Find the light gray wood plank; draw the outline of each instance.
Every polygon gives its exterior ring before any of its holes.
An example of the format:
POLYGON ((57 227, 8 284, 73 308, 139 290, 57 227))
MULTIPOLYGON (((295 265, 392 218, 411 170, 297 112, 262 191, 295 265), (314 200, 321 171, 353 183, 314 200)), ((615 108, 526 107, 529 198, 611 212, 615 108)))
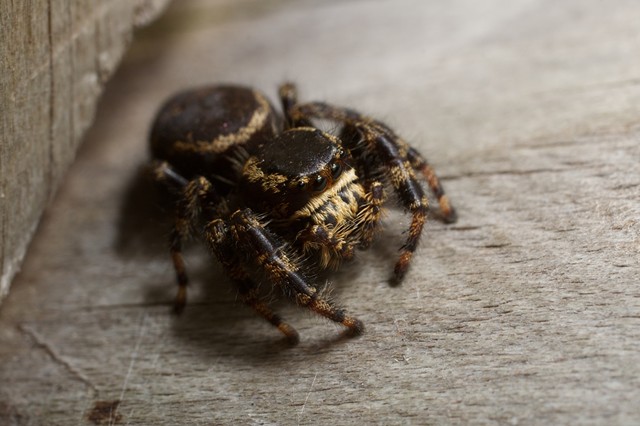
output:
POLYGON ((639 109, 639 6, 634 2, 565 1, 475 2, 468 0, 441 3, 406 1, 276 2, 252 12, 253 2, 182 2, 140 38, 116 79, 108 87, 99 117, 34 241, 23 270, 0 316, 0 417, 21 424, 109 424, 109 406, 116 407, 110 419, 129 424, 631 424, 640 422, 640 298, 639 109), (335 299, 367 324, 365 335, 342 341, 339 328, 282 301, 276 307, 301 333, 300 345, 288 348, 274 329, 237 302, 229 281, 200 244, 194 243, 186 253, 193 283, 186 312, 180 319, 170 313, 175 284, 165 247, 168 229, 159 204, 137 173, 147 159, 146 136, 155 111, 168 94, 191 85, 221 81, 248 83, 274 96, 277 84, 288 78, 299 83, 302 99, 321 99, 358 108, 387 121, 432 160, 461 216, 454 226, 431 221, 406 282, 396 289, 386 285, 408 218, 391 208, 378 243, 332 278, 335 299))

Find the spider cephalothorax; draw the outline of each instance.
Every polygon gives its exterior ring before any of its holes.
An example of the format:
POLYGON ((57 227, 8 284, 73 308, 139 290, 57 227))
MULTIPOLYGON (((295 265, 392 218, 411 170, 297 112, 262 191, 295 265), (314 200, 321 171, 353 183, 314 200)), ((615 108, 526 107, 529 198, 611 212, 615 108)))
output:
POLYGON ((448 222, 455 221, 455 214, 434 172, 419 153, 408 145, 384 124, 351 110, 317 102, 298 105, 294 85, 284 84, 280 90, 284 121, 261 93, 246 88, 233 86, 212 86, 180 93, 169 100, 159 112, 150 135, 156 178, 179 191, 176 220, 171 240, 171 252, 179 286, 175 307, 180 311, 185 305, 187 278, 181 253, 183 240, 192 234, 200 234, 235 283, 244 301, 283 332, 292 341, 297 341, 298 333, 273 313, 257 292, 257 283, 263 280, 280 287, 300 304, 347 327, 356 335, 363 330, 363 324, 320 296, 310 278, 319 269, 336 268, 341 262, 352 258, 356 248, 367 248, 373 240, 385 198, 385 186, 392 187, 401 203, 412 215, 411 225, 394 270, 394 282, 401 282, 418 243, 426 217, 428 202, 416 177, 420 172, 438 199, 443 219, 448 222), (343 127, 338 136, 313 128, 313 120, 331 120, 343 127))

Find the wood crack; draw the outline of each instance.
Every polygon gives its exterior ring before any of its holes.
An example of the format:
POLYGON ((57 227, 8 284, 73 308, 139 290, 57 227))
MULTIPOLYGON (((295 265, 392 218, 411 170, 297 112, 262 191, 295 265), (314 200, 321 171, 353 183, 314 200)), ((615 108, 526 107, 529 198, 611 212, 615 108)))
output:
POLYGON ((466 173, 445 176, 442 180, 454 180, 466 178, 470 178, 484 176, 501 176, 505 175, 514 176, 524 176, 545 173, 557 173, 571 171, 571 172, 575 171, 575 168, 566 169, 562 168, 557 169, 551 168, 538 168, 540 169, 520 170, 509 170, 487 171, 473 171, 466 173))
POLYGON ((97 393, 98 390, 88 377, 69 362, 50 344, 38 333, 28 325, 22 324, 17 328, 39 347, 45 351, 53 361, 61 366, 74 377, 89 387, 93 391, 97 393))

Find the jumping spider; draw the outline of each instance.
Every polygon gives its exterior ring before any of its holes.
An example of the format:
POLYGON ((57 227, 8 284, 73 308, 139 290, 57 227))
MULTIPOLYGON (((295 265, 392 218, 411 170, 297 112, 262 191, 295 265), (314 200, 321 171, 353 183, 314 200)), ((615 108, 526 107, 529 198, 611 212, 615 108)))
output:
POLYGON ((337 267, 342 261, 352 259, 356 248, 365 249, 371 244, 380 220, 387 185, 393 188, 401 204, 411 215, 411 223, 394 270, 393 280, 398 283, 403 279, 420 238, 429 204, 416 175, 421 174, 437 199, 444 222, 455 222, 456 215, 433 170, 421 155, 384 124, 352 110, 318 102, 298 103, 295 85, 283 84, 279 91, 284 114, 280 116, 263 94, 248 88, 235 86, 209 86, 180 93, 169 99, 159 111, 151 132, 154 177, 179 193, 175 225, 171 235, 170 250, 179 285, 175 305, 177 312, 185 307, 188 280, 182 256, 183 241, 192 234, 200 235, 236 285, 243 301, 277 328, 292 342, 297 342, 299 333, 273 312, 259 294, 256 283, 263 281, 280 288, 299 304, 346 327, 354 335, 363 332, 363 323, 321 297, 311 279, 315 271, 337 267), (313 120, 329 121, 341 126, 338 137, 314 127, 313 120))

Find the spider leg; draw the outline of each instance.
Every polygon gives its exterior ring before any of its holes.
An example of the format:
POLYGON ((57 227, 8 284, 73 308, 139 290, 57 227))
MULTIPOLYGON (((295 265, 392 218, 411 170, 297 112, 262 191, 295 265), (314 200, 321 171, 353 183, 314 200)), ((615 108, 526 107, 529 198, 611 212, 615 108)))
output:
POLYGON ((412 218, 407 238, 400 250, 400 256, 394 268, 394 283, 399 284, 405 276, 414 253, 418 245, 426 219, 428 208, 428 200, 416 179, 412 168, 407 160, 403 158, 396 144, 385 136, 364 127, 365 141, 375 149, 382 162, 388 170, 390 181, 402 204, 411 212, 412 218))
POLYGON ((218 198, 215 194, 212 184, 205 177, 199 177, 189 181, 182 191, 182 196, 177 204, 175 224, 170 236, 170 252, 176 275, 178 286, 178 290, 175 301, 175 311, 178 313, 182 312, 186 303, 187 286, 189 281, 184 262, 182 251, 183 242, 195 233, 194 228, 198 222, 202 211, 207 199, 218 198))
POLYGON ((250 280, 245 280, 238 283, 239 287, 240 295, 245 304, 246 304, 252 308, 261 316, 277 328, 286 336, 287 340, 290 344, 297 344, 299 340, 298 332, 291 326, 282 320, 280 316, 274 313, 266 303, 260 299, 255 283, 250 280))
MULTIPOLYGON (((412 168, 416 171, 421 173, 438 202, 443 221, 446 223, 453 223, 457 221, 457 214, 443 188, 437 175, 432 167, 422 155, 383 123, 370 120, 370 125, 378 131, 385 134, 397 145, 402 156, 408 159, 412 168)), ((352 115, 355 112, 350 111, 352 115)))
POLYGON ((271 309, 260 297, 256 284, 248 275, 237 256, 233 255, 233 244, 229 236, 229 228, 223 219, 217 219, 210 222, 207 226, 205 232, 205 238, 211 250, 220 262, 239 289, 239 294, 245 304, 249 306, 261 316, 282 332, 291 344, 296 344, 299 340, 299 336, 296 330, 291 326, 282 320, 280 316, 274 313, 271 309))
POLYGON ((177 203, 174 226, 170 235, 170 253, 175 272, 178 289, 174 304, 175 313, 181 313, 186 305, 187 289, 189 280, 185 265, 183 254, 183 242, 195 233, 194 228, 198 222, 202 209, 211 210, 219 200, 212 184, 205 177, 198 177, 189 181, 174 170, 165 162, 158 162, 155 166, 156 179, 169 185, 180 188, 180 197, 177 203))
POLYGON ((362 232, 359 244, 360 248, 365 249, 369 247, 377 230, 382 214, 382 205, 385 200, 384 185, 378 181, 370 181, 365 183, 365 187, 366 191, 365 196, 366 203, 358 218, 362 232))
POLYGON ((233 240, 236 253, 244 253, 244 263, 257 265, 259 274, 265 277, 268 282, 280 286, 301 305, 333 321, 341 324, 348 328, 352 334, 360 334, 364 328, 361 322, 357 319, 348 315, 345 311, 334 306, 328 301, 320 297, 315 287, 309 284, 300 267, 299 262, 277 239, 273 234, 269 232, 254 213, 249 209, 237 211, 231 215, 227 223, 222 224, 218 221, 214 221, 208 224, 205 231, 205 237, 213 253, 220 259, 225 246, 219 242, 221 238, 226 238, 230 245, 233 240))
POLYGON ((297 87, 292 83, 288 82, 283 84, 279 88, 279 95, 287 123, 291 128, 292 122, 290 113, 293 106, 297 104, 297 87))
POLYGON ((285 118, 286 128, 290 128, 306 126, 311 126, 311 122, 304 117, 292 113, 294 108, 298 103, 297 89, 294 83, 288 82, 283 84, 279 88, 279 94, 285 118))
MULTIPOLYGON (((409 158, 409 146, 390 129, 382 123, 365 116, 350 109, 337 107, 320 102, 314 102, 303 104, 298 104, 291 108, 290 113, 293 122, 298 120, 315 118, 332 120, 342 122, 348 129, 357 130, 362 134, 363 152, 359 155, 369 157, 373 155, 381 165, 387 169, 390 182, 405 208, 411 212, 412 218, 407 238, 400 250, 400 256, 394 268, 394 283, 399 283, 404 277, 419 242, 428 209, 428 200, 416 178, 413 165, 409 158)), ((444 198, 445 202, 448 206, 448 199, 444 198)), ((415 164, 421 165, 416 159, 415 164)), ((414 155, 414 159, 421 158, 414 155)), ((432 170, 427 166, 427 171, 432 170)))
POLYGON ((354 254, 354 246, 350 241, 337 237, 335 232, 322 225, 312 224, 299 232, 296 237, 296 241, 300 242, 304 253, 312 252, 316 250, 320 252, 320 263, 322 268, 338 266, 340 260, 349 260, 353 258, 354 254))
POLYGON ((409 146, 407 150, 407 157, 414 169, 421 172, 438 202, 443 221, 446 223, 453 223, 457 221, 457 214, 444 191, 439 179, 431 166, 421 154, 416 150, 409 146))
POLYGON ((150 167, 154 180, 163 184, 169 189, 175 190, 179 190, 186 186, 189 181, 177 172, 165 161, 155 160, 151 162, 150 167))

